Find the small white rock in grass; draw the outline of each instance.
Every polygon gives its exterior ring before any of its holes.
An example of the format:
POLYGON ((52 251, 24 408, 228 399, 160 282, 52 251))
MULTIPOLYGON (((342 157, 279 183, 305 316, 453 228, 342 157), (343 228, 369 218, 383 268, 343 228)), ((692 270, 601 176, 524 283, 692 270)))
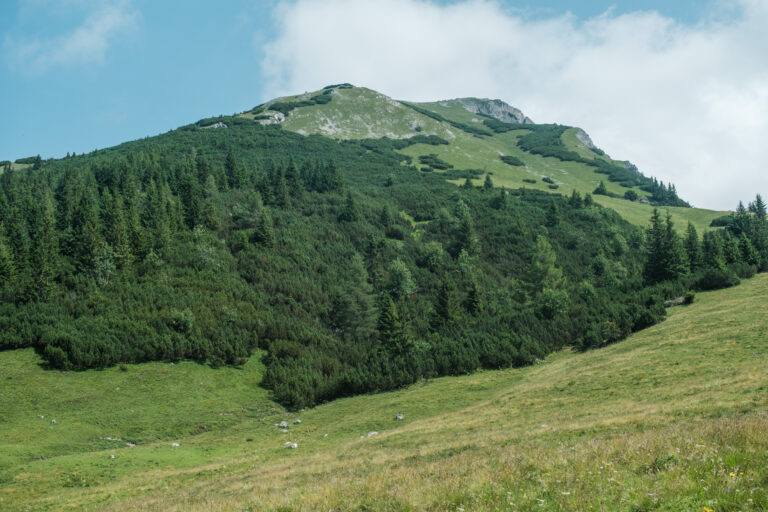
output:
POLYGON ((176 442, 172 442, 171 445, 173 447, 179 447, 180 445, 180 444, 176 442))
POLYGON ((328 435, 326 432, 323 436, 323 438, 327 438, 328 436, 328 435))
POLYGON ((52 419, 51 422, 52 424, 56 424, 57 423, 55 419, 52 419))
POLYGON ((39 420, 40 419, 44 419, 46 417, 42 415, 38 415, 39 420))
POLYGON ((299 446, 297 445, 299 444, 288 441, 284 443, 284 446, 288 448, 295 449, 299 446))
POLYGON ((114 454, 110 454, 109 457, 112 461, 113 460, 115 459, 115 455, 114 454))
POLYGON ((367 434, 367 437, 372 437, 378 435, 378 432, 376 431, 372 431, 367 434))
POLYGON ((288 433, 289 431, 289 430, 284 428, 280 430, 282 431, 280 432, 284 433, 288 433))
POLYGON ((294 422, 294 424, 300 424, 301 422, 301 420, 300 419, 296 419, 294 422))
POLYGON ((396 420, 402 420, 404 419, 404 415, 401 413, 399 413, 394 416, 395 421, 396 420))
POLYGON ((282 421, 277 425, 281 428, 288 428, 289 425, 287 421, 282 421))

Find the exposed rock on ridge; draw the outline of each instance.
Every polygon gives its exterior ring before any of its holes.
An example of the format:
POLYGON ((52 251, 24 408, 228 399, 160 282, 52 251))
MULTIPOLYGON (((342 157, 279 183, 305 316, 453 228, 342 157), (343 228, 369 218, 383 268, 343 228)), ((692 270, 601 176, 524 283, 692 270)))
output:
POLYGON ((504 101, 497 99, 461 98, 457 99, 464 108, 472 113, 483 114, 494 118, 503 122, 519 124, 533 124, 532 120, 523 114, 520 110, 509 105, 504 101))

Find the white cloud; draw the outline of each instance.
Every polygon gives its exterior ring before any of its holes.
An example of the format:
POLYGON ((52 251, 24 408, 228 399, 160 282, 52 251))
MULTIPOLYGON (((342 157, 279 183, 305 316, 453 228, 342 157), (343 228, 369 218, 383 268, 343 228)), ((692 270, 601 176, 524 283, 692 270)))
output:
MULTIPOLYGON (((77 28, 68 33, 55 38, 43 39, 18 39, 7 35, 4 42, 5 49, 19 67, 29 72, 40 73, 56 67, 97 63, 102 63, 111 44, 119 36, 135 28, 138 20, 138 14, 131 6, 129 0, 106 1, 86 2, 92 9, 90 13, 77 28)), ((29 9, 46 3, 35 0, 25 8, 29 9)))
POLYGON ((531 20, 490 0, 467 0, 442 6, 424 0, 300 0, 281 4, 275 12, 277 36, 266 48, 262 69, 271 95, 295 93, 344 80, 371 88, 400 99, 423 101, 465 96, 498 97, 523 110, 537 122, 555 122, 585 127, 597 144, 617 158, 631 159, 646 174, 673 181, 683 197, 702 207, 732 209, 740 199, 751 200, 756 192, 768 193, 768 68, 765 58, 768 52, 768 3, 763 0, 724 0, 697 24, 682 24, 652 11, 617 15, 611 11, 583 22, 570 15, 531 20))

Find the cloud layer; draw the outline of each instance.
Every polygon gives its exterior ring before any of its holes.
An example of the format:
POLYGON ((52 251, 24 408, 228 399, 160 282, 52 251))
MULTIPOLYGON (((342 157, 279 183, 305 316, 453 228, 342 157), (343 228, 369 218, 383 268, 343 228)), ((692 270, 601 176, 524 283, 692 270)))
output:
POLYGON ((768 68, 764 63, 768 50, 768 4, 762 0, 724 1, 697 25, 684 25, 651 11, 617 15, 610 12, 582 22, 569 15, 545 19, 530 19, 489 0, 467 0, 441 6, 424 0, 300 0, 281 4, 275 12, 277 36, 264 50, 263 72, 271 95, 289 94, 344 81, 366 86, 400 99, 423 101, 465 96, 498 97, 519 108, 537 122, 555 122, 584 127, 598 145, 617 158, 633 160, 645 174, 674 182, 681 195, 701 207, 731 210, 740 199, 751 200, 756 192, 768 193, 768 68))
POLYGON ((131 6, 129 0, 105 1, 93 2, 92 10, 78 27, 68 33, 50 39, 26 39, 6 37, 4 43, 5 49, 16 65, 31 73, 40 73, 56 67, 97 63, 102 63, 109 47, 115 39, 136 26, 138 14, 131 6))

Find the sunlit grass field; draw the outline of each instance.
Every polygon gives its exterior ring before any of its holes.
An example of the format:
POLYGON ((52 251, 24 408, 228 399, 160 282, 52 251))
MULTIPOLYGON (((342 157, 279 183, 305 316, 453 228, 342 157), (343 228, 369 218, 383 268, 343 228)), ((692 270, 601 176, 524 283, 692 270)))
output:
POLYGON ((288 413, 268 400, 266 392, 257 386, 262 370, 257 353, 243 369, 213 369, 192 363, 152 363, 98 371, 64 373, 42 369, 35 353, 25 350, 0 353, 0 510, 399 510, 704 511, 768 510, 768 327, 768 275, 762 274, 732 289, 698 294, 693 305, 671 309, 669 319, 620 343, 588 353, 560 352, 534 366, 425 381, 400 391, 342 399, 310 410, 288 413), (276 424, 284 420, 290 424, 284 433, 276 424))

